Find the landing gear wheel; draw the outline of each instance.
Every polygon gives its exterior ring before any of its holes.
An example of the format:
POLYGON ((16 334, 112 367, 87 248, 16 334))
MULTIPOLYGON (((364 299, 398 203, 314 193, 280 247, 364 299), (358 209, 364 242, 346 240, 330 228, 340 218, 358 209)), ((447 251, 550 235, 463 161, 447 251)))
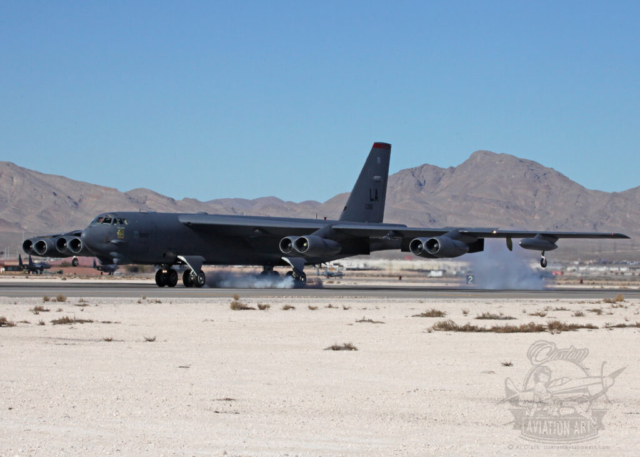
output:
POLYGON ((193 287, 194 287, 194 281, 193 276, 194 276, 191 270, 188 270, 183 273, 183 285, 188 288, 193 287))
POLYGON ((155 281, 158 287, 165 287, 167 284, 167 279, 168 281, 167 275, 162 271, 164 270, 160 269, 156 272, 155 279, 155 281))
POLYGON ((172 288, 176 286, 178 282, 178 275, 177 271, 171 269, 166 273, 167 279, 167 286, 172 288))
POLYGON ((202 271, 200 271, 197 275, 194 283, 196 287, 200 288, 204 286, 206 282, 206 277, 204 272, 202 271))
POLYGON ((276 271, 273 270, 269 272, 269 276, 276 278, 278 278, 280 277, 280 273, 276 271))
POLYGON ((71 263, 73 267, 77 267, 79 263, 78 259, 74 257, 75 258, 73 258, 71 263))
POLYGON ((542 259, 541 257, 540 264, 542 268, 546 268, 548 263, 546 258, 543 257, 542 259))
POLYGON ((292 272, 291 276, 293 277, 294 281, 294 286, 297 288, 303 288, 306 284, 307 280, 306 275, 304 272, 296 273, 297 272, 292 272))

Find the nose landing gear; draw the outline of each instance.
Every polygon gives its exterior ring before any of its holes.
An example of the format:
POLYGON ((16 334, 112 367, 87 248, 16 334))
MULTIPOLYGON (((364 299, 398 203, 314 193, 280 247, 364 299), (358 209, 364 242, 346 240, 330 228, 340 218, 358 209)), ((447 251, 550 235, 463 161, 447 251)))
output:
POLYGON ((540 264, 542 268, 546 268, 548 263, 546 258, 545 255, 545 251, 542 251, 541 253, 541 257, 540 264))

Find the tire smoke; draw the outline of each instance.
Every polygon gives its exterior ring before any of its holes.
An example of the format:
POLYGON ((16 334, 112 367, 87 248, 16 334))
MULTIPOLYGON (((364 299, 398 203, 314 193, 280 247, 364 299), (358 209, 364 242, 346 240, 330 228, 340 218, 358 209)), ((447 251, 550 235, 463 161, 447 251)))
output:
POLYGON ((545 288, 542 273, 531 266, 531 256, 516 245, 513 252, 509 251, 504 241, 486 239, 484 252, 468 255, 469 267, 475 279, 475 283, 472 287, 478 289, 534 290, 541 290, 545 288))

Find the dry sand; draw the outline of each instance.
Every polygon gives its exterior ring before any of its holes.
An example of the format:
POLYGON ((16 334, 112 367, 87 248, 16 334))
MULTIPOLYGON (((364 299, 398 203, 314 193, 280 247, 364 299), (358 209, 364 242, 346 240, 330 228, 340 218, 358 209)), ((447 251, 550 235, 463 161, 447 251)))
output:
MULTIPOLYGON (((86 299, 90 306, 79 308, 77 298, 65 303, 42 303, 42 299, 0 299, 0 313, 18 326, 0 329, 0 455, 289 455, 638 455, 640 451, 640 389, 638 368, 640 328, 585 330, 555 334, 502 334, 426 332, 439 319, 411 317, 429 308, 441 309, 458 323, 470 322, 485 326, 500 323, 546 322, 552 316, 562 321, 598 324, 640 321, 638 301, 624 301, 625 308, 572 300, 452 300, 272 299, 268 311, 231 311, 230 299, 162 301, 130 299, 86 299), (603 400, 605 428, 596 440, 568 449, 546 449, 544 445, 523 441, 512 427, 504 386, 507 376, 520 384, 531 366, 526 356, 528 346, 542 338, 562 347, 588 348, 590 352, 585 364, 597 375, 602 361, 607 361, 605 373, 627 366, 609 392, 610 405, 603 400), (487 311, 515 316, 519 320, 495 322, 472 319, 476 314, 487 311), (52 325, 51 320, 66 316, 94 320, 86 324, 52 325), (602 316, 572 317, 572 311, 603 307, 602 316), (359 351, 326 351, 328 345, 352 342, 359 351), (545 318, 525 315, 549 306, 551 310, 545 318), (52 310, 35 315, 28 309, 41 304, 52 310), (363 316, 385 324, 357 323, 363 316), (281 310, 287 304, 295 306, 296 310, 281 310), (155 342, 145 342, 143 337, 156 337, 155 342), (553 311, 557 307, 567 307, 571 311, 553 311)), ((245 300, 253 308, 261 301, 245 300)))

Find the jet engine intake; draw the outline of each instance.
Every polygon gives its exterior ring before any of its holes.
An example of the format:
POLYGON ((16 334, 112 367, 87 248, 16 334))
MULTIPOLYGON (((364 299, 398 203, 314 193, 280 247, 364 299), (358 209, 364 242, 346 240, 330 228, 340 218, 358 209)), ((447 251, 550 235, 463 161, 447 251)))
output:
POLYGON ((437 236, 439 237, 425 238, 417 238, 411 241, 409 247, 411 252, 415 255, 422 257, 451 258, 460 256, 469 252, 469 245, 459 240, 455 240, 445 236, 437 236))
POLYGON ((23 251, 27 254, 32 254, 32 252, 34 245, 34 239, 28 239, 24 241, 22 247, 23 247, 23 251))
POLYGON ((319 236, 311 235, 299 237, 294 241, 294 248, 296 252, 307 257, 317 257, 334 255, 340 252, 343 247, 335 241, 323 238, 319 236))
POLYGON ((291 254, 294 249, 294 245, 295 241, 300 237, 294 236, 290 236, 282 239, 279 244, 280 251, 284 254, 291 254))
POLYGON ((61 237, 56 240, 56 241, 55 245, 57 250, 60 254, 67 254, 68 252, 68 241, 65 237, 61 237))
POLYGON ((55 247, 55 243, 50 239, 36 239, 33 244, 33 248, 34 253, 40 256, 53 256, 58 254, 58 253, 55 247))
POLYGON ((70 251, 74 254, 80 254, 80 253, 83 249, 83 244, 82 240, 78 237, 73 237, 67 241, 67 246, 70 251))

